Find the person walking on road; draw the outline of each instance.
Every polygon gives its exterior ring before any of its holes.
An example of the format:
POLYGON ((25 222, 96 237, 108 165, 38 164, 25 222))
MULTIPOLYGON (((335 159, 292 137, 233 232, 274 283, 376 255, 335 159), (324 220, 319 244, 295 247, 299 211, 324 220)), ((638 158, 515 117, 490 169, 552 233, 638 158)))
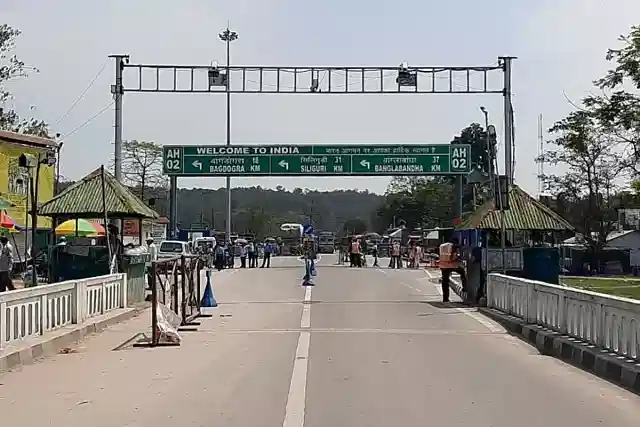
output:
POLYGON ((306 239, 303 243, 303 257, 305 265, 305 274, 303 278, 303 286, 314 286, 312 277, 317 274, 315 267, 315 262, 317 258, 317 250, 315 242, 311 239, 306 239))
POLYGON ((448 242, 441 244, 439 248, 439 267, 441 271, 441 281, 443 297, 443 302, 449 302, 450 288, 450 281, 451 275, 454 271, 459 274, 461 279, 463 292, 466 292, 466 275, 461 263, 460 249, 458 239, 454 237, 448 242))
POLYGON ((3 235, 4 236, 0 236, 0 292, 15 290, 11 277, 13 265, 13 247, 8 241, 7 237, 3 235))
POLYGON ((415 247, 414 260, 414 268, 420 268, 420 264, 422 260, 423 254, 423 247, 418 244, 417 243, 415 247))
POLYGON ((394 268, 398 269, 402 267, 401 248, 400 241, 396 241, 392 244, 391 253, 390 268, 394 268))
POLYGON ((150 256, 150 261, 146 265, 146 271, 147 275, 148 283, 147 289, 150 290, 154 279, 151 274, 152 269, 151 268, 152 263, 158 261, 158 249, 154 242, 154 240, 151 236, 146 239, 148 253, 150 256))
POLYGON ((215 260, 215 268, 219 271, 220 271, 224 268, 225 264, 225 253, 226 251, 223 243, 221 242, 217 242, 217 244, 214 250, 215 260))
POLYGON ((353 267, 359 267, 360 265, 360 248, 361 250, 360 244, 357 238, 353 238, 350 248, 350 266, 353 267))
POLYGON ((249 253, 249 243, 245 244, 240 246, 240 258, 241 264, 240 268, 246 268, 247 266, 247 256, 249 255, 249 263, 251 263, 251 254, 250 256, 249 253))
POLYGON ((272 246, 270 242, 266 242, 264 246, 264 252, 262 264, 260 268, 270 268, 270 263, 272 251, 273 250, 272 246))
POLYGON ((374 262, 373 263, 373 267, 379 267, 378 260, 378 244, 374 242, 372 248, 372 254, 374 262))
POLYGON ((249 261, 249 268, 253 268, 257 267, 257 251, 256 244, 252 241, 248 243, 248 252, 247 256, 249 261))

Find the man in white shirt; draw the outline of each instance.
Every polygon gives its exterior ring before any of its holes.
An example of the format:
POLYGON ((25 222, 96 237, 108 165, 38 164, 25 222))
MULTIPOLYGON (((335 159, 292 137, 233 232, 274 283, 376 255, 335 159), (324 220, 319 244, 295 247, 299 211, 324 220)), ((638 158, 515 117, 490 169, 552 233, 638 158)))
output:
POLYGON ((148 282, 148 289, 151 289, 151 284, 153 283, 153 279, 151 276, 151 263, 158 260, 158 249, 154 242, 154 240, 151 236, 146 239, 147 246, 147 250, 150 255, 150 260, 146 266, 147 270, 148 282))

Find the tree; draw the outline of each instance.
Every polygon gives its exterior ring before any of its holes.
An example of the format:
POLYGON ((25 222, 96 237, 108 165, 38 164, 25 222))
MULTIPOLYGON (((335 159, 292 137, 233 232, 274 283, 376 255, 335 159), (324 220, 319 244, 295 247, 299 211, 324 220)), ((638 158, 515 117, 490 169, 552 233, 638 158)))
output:
POLYGON ((122 174, 126 183, 137 190, 141 200, 145 200, 145 196, 149 196, 149 188, 162 188, 166 187, 166 178, 163 174, 162 170, 163 160, 163 149, 156 142, 131 140, 132 141, 123 141, 122 148, 122 174))
POLYGON ((384 199, 372 219, 376 229, 385 229, 400 219, 404 220, 407 226, 414 228, 419 227, 428 228, 450 226, 453 218, 452 206, 453 202, 453 187, 447 178, 439 177, 394 177, 390 183, 384 199))
POLYGON ((571 113, 565 118, 555 123, 548 131, 559 136, 550 142, 553 148, 544 153, 541 157, 547 164, 563 166, 567 171, 562 174, 551 174, 543 177, 549 191, 557 197, 560 205, 565 206, 563 210, 568 211, 567 205, 571 205, 572 221, 584 236, 585 242, 592 250, 599 251, 606 243, 606 237, 611 230, 616 219, 613 203, 618 186, 618 179, 625 168, 616 139, 600 123, 598 114, 588 110, 579 110, 571 113))
POLYGON ((273 218, 264 211, 264 208, 252 206, 236 212, 236 217, 233 222, 236 230, 254 234, 259 238, 265 238, 271 231, 271 223, 273 218))
POLYGON ((367 221, 360 218, 352 218, 344 222, 343 227, 343 233, 348 235, 355 234, 361 234, 367 232, 368 226, 367 221))
POLYGON ((13 28, 6 24, 0 24, 0 129, 15 132, 34 135, 47 138, 51 138, 48 123, 34 118, 21 119, 15 110, 5 108, 8 101, 14 98, 8 87, 8 83, 14 80, 28 77, 29 72, 38 72, 37 69, 28 66, 13 53, 16 38, 22 33, 18 30, 13 28))
POLYGON ((593 83, 602 90, 602 94, 589 96, 584 99, 585 106, 592 112, 603 127, 620 141, 626 144, 625 150, 629 155, 629 160, 625 163, 637 178, 640 172, 637 167, 640 158, 640 26, 633 26, 629 35, 621 35, 617 40, 623 45, 616 49, 609 49, 605 58, 615 64, 604 76, 593 83))

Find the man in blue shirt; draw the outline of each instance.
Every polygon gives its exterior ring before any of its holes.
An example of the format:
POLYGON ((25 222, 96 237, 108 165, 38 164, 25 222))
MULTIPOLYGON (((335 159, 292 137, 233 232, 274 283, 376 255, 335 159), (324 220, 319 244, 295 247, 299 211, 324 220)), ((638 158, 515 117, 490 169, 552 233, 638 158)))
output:
POLYGON ((260 268, 264 268, 266 264, 266 268, 270 268, 270 263, 272 250, 273 248, 270 242, 265 242, 264 247, 264 251, 263 260, 262 264, 260 268))
POLYGON ((315 262, 317 258, 317 245, 313 239, 305 239, 303 246, 303 258, 305 262, 305 274, 303 278, 303 286, 313 286, 314 284, 311 276, 316 276, 315 266, 315 262))

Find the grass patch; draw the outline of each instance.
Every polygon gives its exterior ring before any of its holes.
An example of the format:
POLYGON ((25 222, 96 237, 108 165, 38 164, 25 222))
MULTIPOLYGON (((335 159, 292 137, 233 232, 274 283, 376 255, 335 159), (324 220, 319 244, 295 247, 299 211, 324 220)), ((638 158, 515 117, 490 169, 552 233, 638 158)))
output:
POLYGON ((594 278, 592 277, 566 277, 561 279, 561 283, 566 286, 612 295, 636 299, 640 300, 640 279, 635 278, 621 277, 594 278))

